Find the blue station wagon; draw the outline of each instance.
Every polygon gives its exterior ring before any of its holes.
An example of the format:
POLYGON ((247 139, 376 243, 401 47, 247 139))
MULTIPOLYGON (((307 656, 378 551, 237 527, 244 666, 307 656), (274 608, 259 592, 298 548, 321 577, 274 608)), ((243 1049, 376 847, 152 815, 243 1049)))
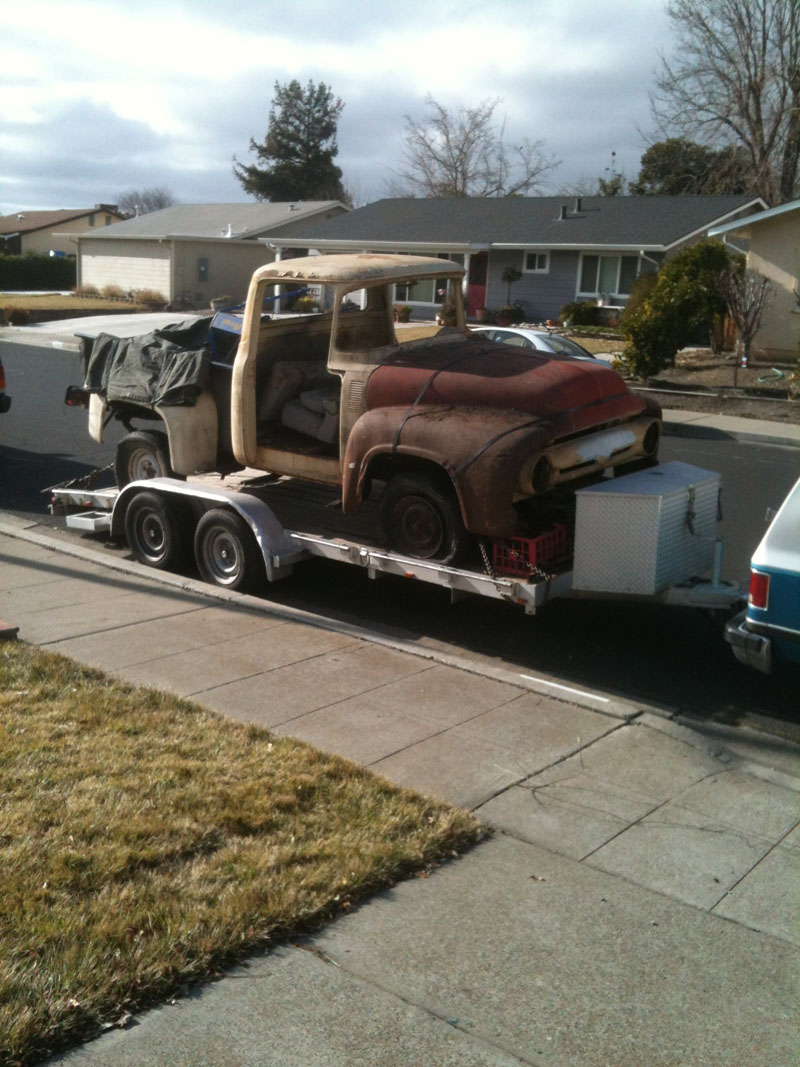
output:
POLYGON ((766 673, 771 672, 774 661, 800 663, 800 480, 798 480, 775 516, 752 558, 747 608, 727 624, 724 636, 740 661, 766 673))

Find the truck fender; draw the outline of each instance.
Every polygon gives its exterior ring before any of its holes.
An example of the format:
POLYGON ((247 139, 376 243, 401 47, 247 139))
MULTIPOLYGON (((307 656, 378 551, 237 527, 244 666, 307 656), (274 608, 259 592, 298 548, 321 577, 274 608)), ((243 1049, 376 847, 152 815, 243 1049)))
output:
POLYGON ((393 469, 408 469, 415 461, 434 465, 447 474, 457 496, 466 528, 473 533, 494 538, 514 536, 520 523, 513 504, 521 469, 526 459, 548 441, 553 430, 550 423, 521 412, 478 408, 420 407, 410 415, 407 407, 384 408, 369 410, 358 419, 348 439, 343 470, 343 512, 348 513, 358 510, 365 480, 370 477, 384 477, 393 469))
POLYGON ((168 436, 171 468, 175 473, 184 475, 216 469, 218 444, 218 419, 216 403, 211 392, 205 390, 200 393, 194 406, 178 405, 156 405, 155 410, 164 421, 168 436))

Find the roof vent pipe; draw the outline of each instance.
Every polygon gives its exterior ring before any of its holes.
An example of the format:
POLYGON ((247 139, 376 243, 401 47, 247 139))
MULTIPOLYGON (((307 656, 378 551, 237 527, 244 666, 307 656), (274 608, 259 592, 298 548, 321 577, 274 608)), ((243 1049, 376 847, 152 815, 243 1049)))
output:
POLYGON ((562 204, 560 208, 559 220, 565 220, 567 217, 567 205, 562 204))
POLYGON ((576 197, 575 201, 575 205, 574 209, 575 213, 580 213, 582 210, 582 201, 581 197, 576 197))

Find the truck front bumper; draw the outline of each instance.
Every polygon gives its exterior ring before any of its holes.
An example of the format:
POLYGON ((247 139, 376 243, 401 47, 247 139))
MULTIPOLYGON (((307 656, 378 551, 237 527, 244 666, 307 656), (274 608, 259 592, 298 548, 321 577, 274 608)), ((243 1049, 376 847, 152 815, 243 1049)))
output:
POLYGON ((772 666, 771 643, 770 638, 750 630, 747 624, 746 610, 738 614, 726 624, 724 634, 725 639, 731 646, 734 654, 739 661, 764 673, 771 673, 772 666))

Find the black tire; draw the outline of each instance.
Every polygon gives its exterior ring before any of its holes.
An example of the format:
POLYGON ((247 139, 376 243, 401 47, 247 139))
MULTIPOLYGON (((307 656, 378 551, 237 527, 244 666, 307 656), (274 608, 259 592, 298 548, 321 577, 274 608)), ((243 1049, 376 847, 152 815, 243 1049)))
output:
POLYGON ((199 572, 205 581, 228 589, 241 591, 254 589, 263 584, 266 575, 264 560, 249 526, 237 513, 225 508, 215 508, 204 513, 197 526, 194 541, 195 558, 199 572))
POLYGON ((140 562, 160 570, 179 571, 185 569, 189 559, 190 542, 188 525, 179 507, 155 492, 141 491, 136 494, 129 504, 125 516, 125 531, 128 544, 134 556, 140 562))
POLYGON ((160 477, 178 477, 170 467, 168 438, 165 433, 157 431, 135 431, 126 435, 117 446, 115 460, 115 473, 117 484, 120 488, 132 481, 160 477))
POLYGON ((454 491, 427 474, 411 472, 397 475, 390 480, 384 491, 380 511, 380 527, 383 540, 394 552, 415 558, 436 560, 445 564, 456 564, 468 554, 474 541, 465 528, 454 491))

